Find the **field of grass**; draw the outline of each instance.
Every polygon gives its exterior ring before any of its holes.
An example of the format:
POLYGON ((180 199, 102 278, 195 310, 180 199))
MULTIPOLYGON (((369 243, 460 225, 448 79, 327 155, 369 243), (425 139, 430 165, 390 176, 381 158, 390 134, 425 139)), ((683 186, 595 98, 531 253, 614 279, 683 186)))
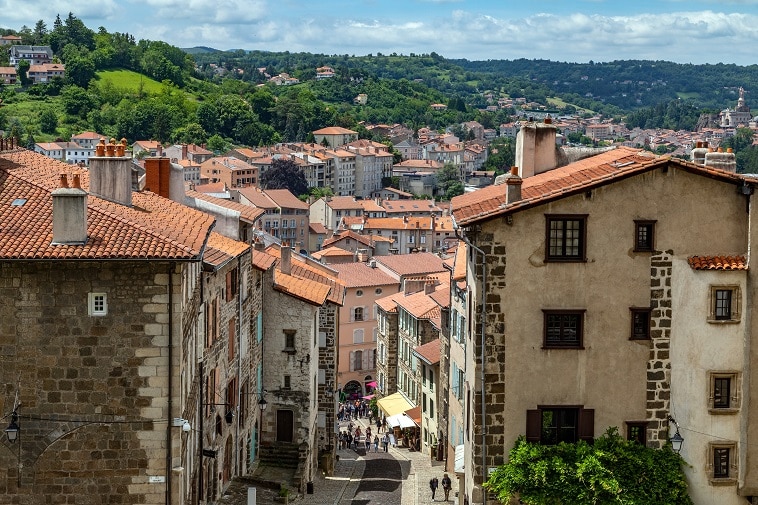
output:
POLYGON ((148 94, 159 94, 164 87, 161 83, 143 75, 129 70, 108 70, 106 71, 100 71, 96 73, 97 77, 95 82, 98 87, 108 84, 116 89, 125 90, 131 93, 138 93, 141 91, 148 94))

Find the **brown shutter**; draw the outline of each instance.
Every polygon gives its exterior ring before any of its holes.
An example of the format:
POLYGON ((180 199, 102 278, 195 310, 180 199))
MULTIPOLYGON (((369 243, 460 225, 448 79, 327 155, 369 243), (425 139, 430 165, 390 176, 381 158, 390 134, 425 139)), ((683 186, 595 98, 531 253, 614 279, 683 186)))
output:
POLYGON ((541 427, 541 410, 527 410, 526 421, 526 440, 530 442, 540 443, 541 427))
POLYGON ((226 275, 226 301, 230 301, 233 297, 232 271, 228 271, 226 275))
POLYGON ((594 409, 579 409, 579 439, 591 444, 594 440, 594 409))

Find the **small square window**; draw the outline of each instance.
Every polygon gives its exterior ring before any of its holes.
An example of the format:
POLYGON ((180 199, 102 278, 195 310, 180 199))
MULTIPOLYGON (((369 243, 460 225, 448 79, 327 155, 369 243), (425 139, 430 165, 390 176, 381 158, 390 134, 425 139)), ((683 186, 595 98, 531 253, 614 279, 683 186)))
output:
POLYGON ((650 340, 650 334, 651 308, 630 308, 631 318, 631 331, 630 340, 650 340))
POLYGON ((285 337, 284 342, 284 351, 290 353, 295 353, 295 340, 296 330, 283 330, 284 336, 285 337))
POLYGON ((584 311, 550 310, 543 310, 544 318, 544 333, 543 348, 582 348, 583 342, 583 321, 584 311))
POLYGON ((735 371, 713 371, 708 373, 709 383, 709 393, 708 406, 710 414, 726 414, 735 413, 739 410, 741 398, 740 392, 739 373, 735 371))
POLYGON ((706 469, 711 485, 728 485, 736 483, 738 474, 737 446, 736 442, 728 442, 720 441, 716 443, 709 444, 709 456, 706 469))
POLYGON ((646 447, 647 437, 647 429, 648 421, 626 421, 627 429, 627 440, 634 441, 646 447))
POLYGON ((711 286, 708 319, 709 322, 723 323, 735 323, 740 321, 741 313, 741 303, 740 290, 738 286, 711 286))
POLYGON ((89 293, 88 298, 88 311, 90 316, 103 316, 107 315, 107 298, 105 293, 89 293))
POLYGON ((655 225, 655 221, 635 221, 635 233, 634 252, 650 252, 654 251, 655 225))

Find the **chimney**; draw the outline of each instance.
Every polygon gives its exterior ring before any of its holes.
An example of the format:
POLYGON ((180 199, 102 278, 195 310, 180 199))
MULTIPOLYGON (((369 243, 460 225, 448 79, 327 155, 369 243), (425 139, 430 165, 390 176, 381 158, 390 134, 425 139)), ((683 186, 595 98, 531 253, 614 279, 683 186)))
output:
POLYGON ((512 166, 510 173, 505 176, 506 192, 506 204, 510 204, 521 200, 522 179, 518 174, 518 166, 512 166))
POLYGON ((95 156, 90 157, 90 193, 106 200, 132 207, 132 158, 125 155, 126 140, 122 139, 120 144, 115 144, 115 139, 111 139, 107 145, 104 139, 101 139, 95 150, 95 156))
POLYGON ((427 295, 431 294, 435 292, 435 285, 434 281, 428 281, 424 286, 424 293, 427 295))
POLYGON ((723 148, 718 148, 718 152, 714 152, 710 147, 709 152, 705 153, 704 160, 704 166, 706 167, 719 169, 735 173, 736 171, 736 162, 735 155, 732 151, 731 148, 724 152, 723 148))
POLYGON ((556 168, 558 162, 556 140, 557 129, 552 123, 552 119, 546 118, 545 123, 538 123, 530 122, 523 125, 517 134, 516 141, 515 164, 520 170, 519 175, 524 178, 548 171, 556 168))
POLYGON ((159 141, 157 144, 156 152, 156 156, 158 157, 162 157, 163 155, 163 147, 161 143, 159 141))
POLYGON ((52 191, 53 207, 53 236, 52 245, 81 245, 86 243, 87 239, 87 192, 80 187, 79 174, 74 174, 72 187, 69 187, 66 174, 60 174, 60 187, 52 191))
POLYGON ((184 174, 181 165, 171 163, 169 159, 165 157, 159 158, 149 158, 145 159, 145 190, 150 191, 163 197, 183 204, 185 199, 184 184, 184 174))
POLYGON ((188 148, 187 144, 182 144, 181 151, 181 159, 183 160, 187 160, 188 158, 188 148))
POLYGON ((280 269, 282 273, 289 275, 291 272, 291 248, 286 246, 281 246, 280 250, 281 254, 281 258, 280 269))

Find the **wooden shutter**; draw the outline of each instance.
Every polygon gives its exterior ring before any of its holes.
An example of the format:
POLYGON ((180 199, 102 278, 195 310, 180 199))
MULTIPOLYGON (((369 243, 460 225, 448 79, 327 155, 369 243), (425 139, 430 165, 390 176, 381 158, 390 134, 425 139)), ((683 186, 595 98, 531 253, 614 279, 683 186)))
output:
POLYGON ((226 295, 225 297, 226 301, 230 301, 233 297, 233 286, 232 282, 233 280, 232 271, 228 271, 226 275, 226 295))
POLYGON ((349 355, 349 371, 354 371, 354 361, 355 363, 354 357, 355 351, 351 351, 349 355))
POLYGON ((228 325, 228 360, 230 361, 234 359, 235 355, 236 333, 236 317, 229 320, 228 325))
POLYGON ((591 444, 594 440, 594 409, 579 409, 578 433, 579 439, 587 442, 591 444))
POLYGON ((529 442, 539 443, 541 436, 541 410, 527 410, 526 421, 526 440, 529 442))

